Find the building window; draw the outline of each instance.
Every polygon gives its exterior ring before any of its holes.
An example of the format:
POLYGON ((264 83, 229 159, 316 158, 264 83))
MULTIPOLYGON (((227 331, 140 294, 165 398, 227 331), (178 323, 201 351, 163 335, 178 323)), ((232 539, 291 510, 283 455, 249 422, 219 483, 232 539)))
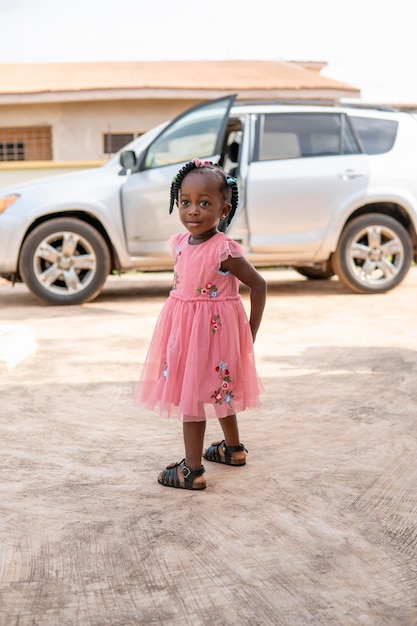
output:
POLYGON ((25 148, 24 143, 18 142, 4 142, 0 144, 0 161, 25 161, 25 148))
POLYGON ((138 132, 113 132, 109 133, 103 133, 103 153, 108 155, 110 154, 114 154, 126 146, 130 142, 134 139, 138 137, 144 133, 138 132))
POLYGON ((128 143, 134 139, 134 133, 105 133, 103 138, 104 140, 104 146, 103 150, 105 154, 113 154, 117 152, 121 149, 128 143))
POLYGON ((52 134, 51 127, 47 126, 40 126, 36 127, 16 127, 0 128, 0 162, 9 161, 25 161, 52 160, 52 134))

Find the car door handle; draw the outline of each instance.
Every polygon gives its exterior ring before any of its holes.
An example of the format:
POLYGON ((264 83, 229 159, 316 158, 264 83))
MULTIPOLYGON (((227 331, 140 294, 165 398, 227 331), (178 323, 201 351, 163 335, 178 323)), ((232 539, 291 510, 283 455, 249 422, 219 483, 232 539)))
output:
POLYGON ((364 177, 364 174, 361 173, 351 169, 348 169, 343 173, 338 176, 343 180, 349 180, 357 178, 364 177))

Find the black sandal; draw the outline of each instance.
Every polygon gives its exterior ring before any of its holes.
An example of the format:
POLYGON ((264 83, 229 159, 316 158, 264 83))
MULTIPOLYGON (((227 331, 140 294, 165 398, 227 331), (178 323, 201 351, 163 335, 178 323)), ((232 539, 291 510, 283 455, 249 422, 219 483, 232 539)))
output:
POLYGON ((225 440, 221 440, 223 441, 213 443, 207 448, 203 454, 203 458, 209 461, 235 466, 242 466, 246 464, 246 459, 234 459, 231 455, 233 452, 244 451, 247 453, 248 451, 243 444, 236 446, 229 446, 225 444, 225 440), (220 452, 220 448, 224 455, 224 458, 221 457, 220 452))
POLYGON ((192 470, 186 466, 184 458, 182 461, 168 465, 160 474, 158 477, 158 482, 165 486, 177 488, 188 489, 201 490, 206 488, 206 482, 197 483, 195 487, 193 483, 196 478, 204 474, 205 470, 203 464, 198 470, 192 470), (180 472, 184 478, 184 484, 181 484, 178 475, 177 468, 180 467, 180 472))

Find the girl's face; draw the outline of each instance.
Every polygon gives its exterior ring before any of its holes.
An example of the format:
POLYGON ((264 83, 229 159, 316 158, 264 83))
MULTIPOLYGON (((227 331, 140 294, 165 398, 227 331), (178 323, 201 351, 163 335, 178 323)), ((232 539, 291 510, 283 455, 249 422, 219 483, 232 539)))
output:
POLYGON ((218 175, 207 169, 205 170, 195 170, 191 172, 184 178, 179 191, 179 197, 177 205, 179 210, 179 217, 181 222, 190 233, 194 240, 206 240, 216 233, 219 221, 228 215, 230 208, 230 204, 226 202, 222 193, 219 188, 220 184, 218 175))

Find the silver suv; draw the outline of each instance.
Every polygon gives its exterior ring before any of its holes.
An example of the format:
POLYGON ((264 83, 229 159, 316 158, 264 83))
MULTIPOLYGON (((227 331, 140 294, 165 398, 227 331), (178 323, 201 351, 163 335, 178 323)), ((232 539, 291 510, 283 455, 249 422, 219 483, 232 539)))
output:
POLYGON ((309 279, 326 279, 335 274, 350 289, 358 293, 381 293, 392 289, 404 279, 413 260, 417 261, 417 178, 414 167, 417 160, 417 120, 408 113, 382 109, 308 103, 236 103, 233 95, 194 106, 171 122, 164 123, 134 141, 101 168, 0 189, 0 275, 15 281, 22 280, 37 297, 48 304, 78 304, 96 298, 111 271, 172 269, 167 243, 171 234, 183 230, 177 217, 168 215, 169 188, 172 177, 184 163, 196 156, 218 162, 239 179, 240 205, 228 233, 242 244, 255 266, 291 266, 309 279))

